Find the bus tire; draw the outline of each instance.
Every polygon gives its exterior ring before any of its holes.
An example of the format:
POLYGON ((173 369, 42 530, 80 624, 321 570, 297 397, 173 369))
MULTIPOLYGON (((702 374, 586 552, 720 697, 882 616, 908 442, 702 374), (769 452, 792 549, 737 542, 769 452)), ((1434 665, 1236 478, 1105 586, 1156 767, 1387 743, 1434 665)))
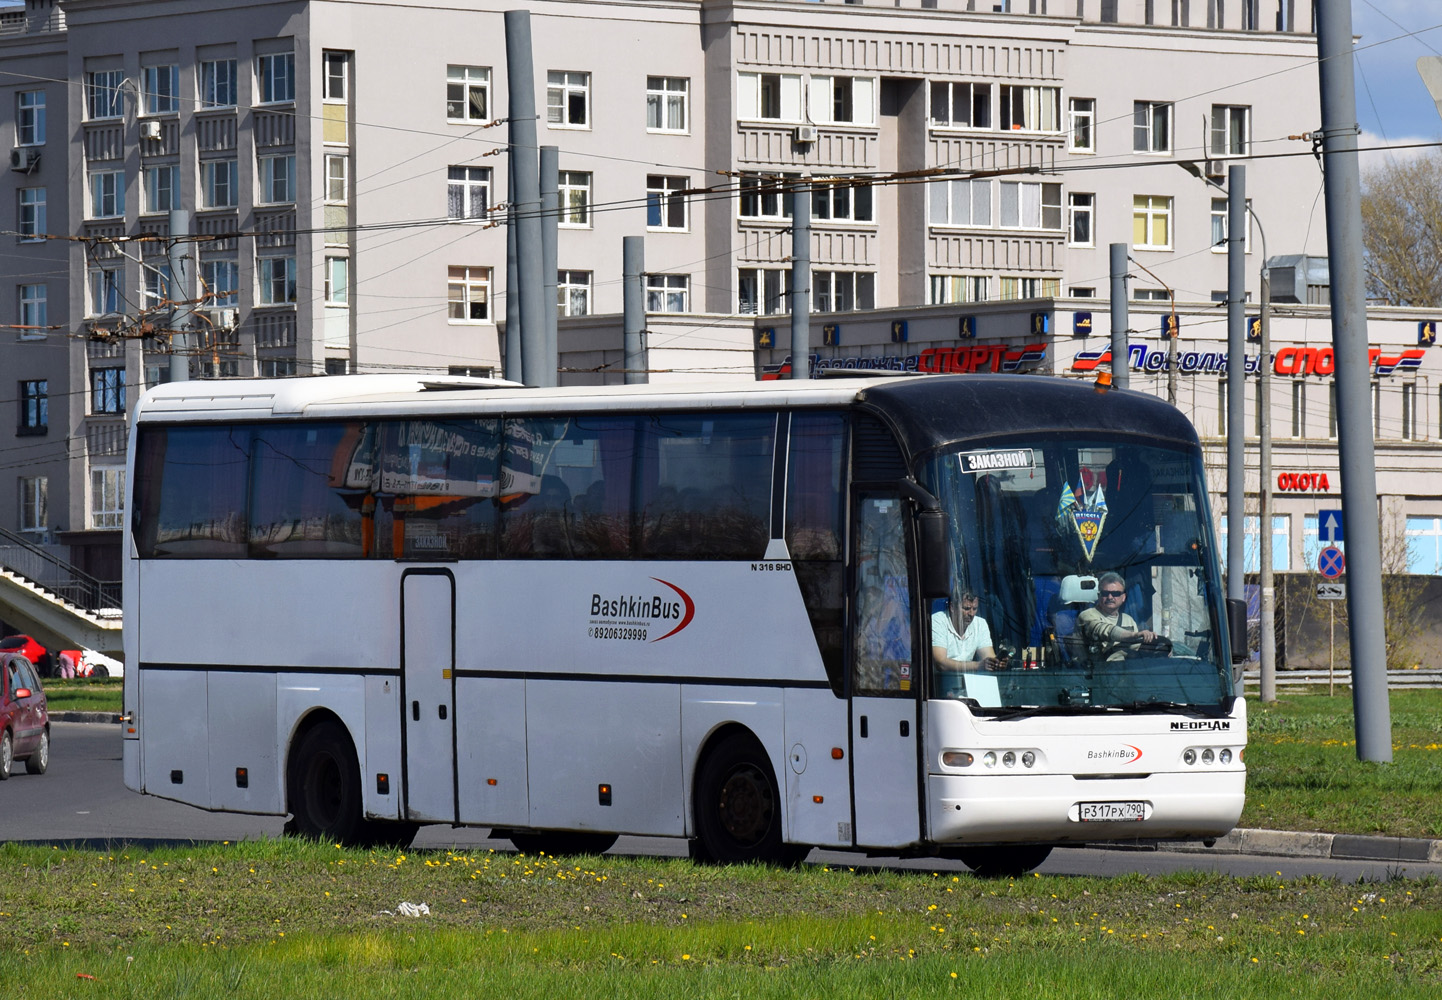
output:
POLYGON ((385 849, 403 849, 410 846, 419 829, 419 824, 406 821, 380 820, 366 820, 362 830, 357 839, 371 847, 385 849))
POLYGON ((791 866, 799 863, 810 848, 782 842, 782 802, 768 756, 762 746, 750 732, 737 732, 723 738, 704 759, 698 773, 693 799, 696 836, 690 852, 697 861, 721 864, 753 862, 791 866))
POLYGON ((362 794, 359 768, 353 744, 345 727, 333 718, 319 723, 305 732, 291 753, 288 769, 287 798, 292 820, 286 826, 286 832, 306 837, 347 844, 359 845, 364 841, 365 823, 362 813, 362 794))
POLYGON ((979 877, 988 878, 1017 877, 1026 874, 1041 865, 1050 856, 1052 845, 1016 844, 956 848, 947 852, 948 856, 958 859, 979 877))
POLYGON ((507 838, 520 852, 538 855, 542 853, 552 856, 601 855, 616 843, 618 836, 612 833, 552 831, 511 832, 507 838))

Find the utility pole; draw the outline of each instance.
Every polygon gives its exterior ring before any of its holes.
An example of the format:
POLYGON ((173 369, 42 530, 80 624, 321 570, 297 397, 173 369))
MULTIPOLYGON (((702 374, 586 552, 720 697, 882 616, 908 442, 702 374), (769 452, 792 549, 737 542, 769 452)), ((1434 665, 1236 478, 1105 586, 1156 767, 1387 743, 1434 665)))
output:
POLYGON ((1227 599, 1245 600, 1244 565, 1245 521, 1244 501, 1245 471, 1245 397, 1246 393, 1245 324, 1245 307, 1246 168, 1242 165, 1231 165, 1228 176, 1228 278, 1227 301, 1228 330, 1227 377, 1227 506, 1228 528, 1227 559, 1227 599))
POLYGON ((792 262, 791 341, 791 379, 810 379, 810 310, 811 276, 810 242, 811 238, 811 188, 803 183, 792 188, 792 227, 793 239, 792 262))
POLYGON ((645 336, 646 316, 643 280, 644 268, 644 238, 637 236, 623 237, 623 318, 624 384, 643 384, 648 382, 645 336))
POLYGON ((527 386, 551 385, 545 378, 545 345, 541 207, 530 11, 521 9, 504 11, 507 76, 511 185, 517 231, 517 287, 508 288, 508 295, 518 296, 519 305, 522 377, 527 386))
POLYGON ((1264 704, 1277 701, 1276 680, 1275 588, 1273 564, 1273 535, 1271 527, 1272 469, 1270 312, 1271 308, 1270 274, 1266 261, 1266 243, 1264 232, 1262 238, 1263 263, 1260 281, 1260 325, 1261 357, 1259 375, 1259 432, 1260 608, 1260 694, 1264 704))
POLYGON ((1109 306, 1111 330, 1111 372, 1113 387, 1121 389, 1129 388, 1129 364, 1127 280, 1128 245, 1124 243, 1109 244, 1110 272, 1110 299, 1109 306))
POLYGON ((189 381, 190 353, 190 333, 195 295, 194 243, 187 239, 189 233, 190 213, 184 210, 171 210, 168 217, 170 278, 168 296, 174 303, 170 324, 172 331, 170 339, 169 381, 189 381))
POLYGON ((1338 437, 1347 567, 1347 596, 1357 753, 1359 760, 1391 762, 1392 752, 1386 664, 1385 627, 1374 442, 1369 399, 1369 361, 1361 249, 1362 245, 1351 5, 1337 0, 1316 4, 1326 210, 1338 416, 1338 437))

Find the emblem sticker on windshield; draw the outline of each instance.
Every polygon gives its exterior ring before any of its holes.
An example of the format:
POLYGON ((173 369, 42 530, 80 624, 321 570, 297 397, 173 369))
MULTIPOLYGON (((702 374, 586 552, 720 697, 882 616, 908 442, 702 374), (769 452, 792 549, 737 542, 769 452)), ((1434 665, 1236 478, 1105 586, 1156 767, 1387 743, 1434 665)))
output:
POLYGON ((1063 484, 1057 512, 1057 520, 1063 527, 1069 522, 1076 531, 1087 560, 1092 560, 1104 526, 1108 510, 1100 481, 1089 494, 1080 478, 1074 491, 1069 485, 1063 484))
POLYGON ((1033 450, 1028 448, 1000 451, 990 451, 961 454, 963 472, 971 473, 1034 468, 1035 463, 1033 450))

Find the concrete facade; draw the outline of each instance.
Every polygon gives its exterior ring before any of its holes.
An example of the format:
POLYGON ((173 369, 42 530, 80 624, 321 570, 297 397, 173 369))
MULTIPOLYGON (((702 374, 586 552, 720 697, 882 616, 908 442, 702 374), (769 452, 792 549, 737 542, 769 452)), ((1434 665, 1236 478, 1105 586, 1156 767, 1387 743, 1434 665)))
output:
MULTIPOLYGON (((1211 2, 907 0, 891 6, 759 0, 549 0, 530 5, 540 143, 558 147, 563 211, 558 262, 576 336, 621 311, 621 239, 645 234, 653 378, 756 377, 751 314, 775 312, 792 248, 784 201, 766 186, 779 173, 833 182, 812 222, 813 310, 852 317, 870 308, 906 310, 1107 293, 1107 243, 1135 243, 1135 290, 1202 304, 1226 284, 1226 255, 1212 252, 1215 189, 1174 163, 1248 164, 1248 192, 1273 253, 1325 255, 1317 168, 1299 135, 1318 124, 1315 41, 1288 2, 1230 3, 1220 27, 1211 2)), ((326 0, 29 0, 0 19, 0 145, 19 146, 20 93, 43 93, 47 129, 34 170, 7 172, 1 197, 20 231, 20 189, 44 188, 46 239, 20 238, 6 258, 0 317, 13 324, 41 285, 48 327, 0 338, 0 357, 29 426, 1 430, 0 525, 52 546, 100 577, 118 577, 118 488, 127 411, 144 385, 164 378, 170 364, 169 307, 161 284, 171 207, 187 210, 204 283, 195 293, 199 333, 186 356, 193 377, 308 374, 345 371, 497 369, 501 362, 506 233, 489 210, 506 198, 506 112, 505 4, 326 0), (23 411, 41 381, 49 416, 40 428, 23 411)), ((1258 230, 1248 280, 1253 296, 1262 252, 1258 230)))

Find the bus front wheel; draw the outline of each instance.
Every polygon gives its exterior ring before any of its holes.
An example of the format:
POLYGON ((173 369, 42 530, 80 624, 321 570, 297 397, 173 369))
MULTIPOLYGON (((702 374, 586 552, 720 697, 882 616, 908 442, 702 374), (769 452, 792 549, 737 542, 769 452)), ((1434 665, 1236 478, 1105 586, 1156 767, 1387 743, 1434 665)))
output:
POLYGON ((981 878, 1014 877, 1026 874, 1044 863, 1052 851, 1051 845, 1017 844, 958 848, 946 853, 959 860, 981 878))
POLYGON ((808 848, 782 842, 782 809, 778 788, 768 757, 760 743, 750 733, 735 733, 724 738, 704 760, 695 785, 695 821, 697 838, 692 844, 692 854, 697 860, 725 864, 751 861, 787 865, 800 863, 808 848))
POLYGON ((336 720, 326 720, 316 725, 304 734, 290 757, 288 779, 288 806, 293 818, 286 831, 302 836, 349 844, 364 841, 365 826, 362 814, 362 794, 359 768, 353 743, 344 727, 336 720))

